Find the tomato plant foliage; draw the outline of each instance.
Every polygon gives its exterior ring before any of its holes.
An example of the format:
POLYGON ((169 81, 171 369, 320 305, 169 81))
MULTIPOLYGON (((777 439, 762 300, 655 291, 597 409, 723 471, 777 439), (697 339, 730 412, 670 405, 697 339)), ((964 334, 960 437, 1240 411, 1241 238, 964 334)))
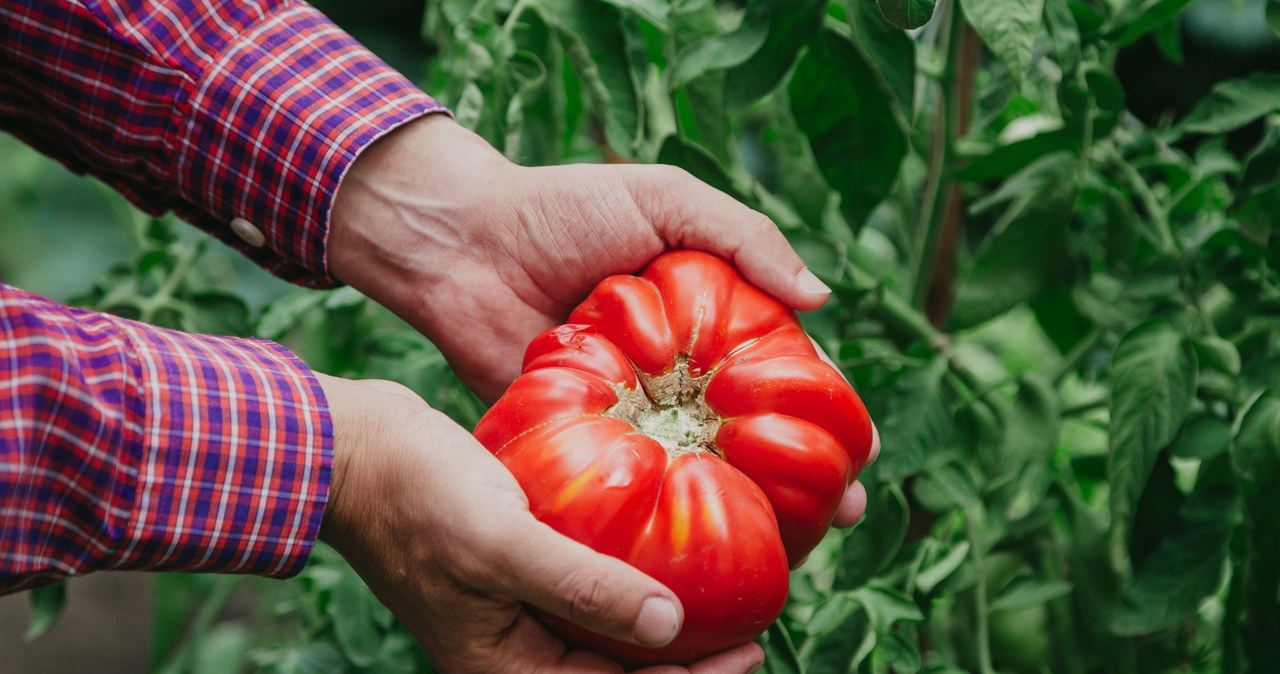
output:
MULTIPOLYGON (((769 673, 1280 671, 1280 543, 1280 295, 1275 214, 1280 211, 1280 102, 1273 73, 1245 73, 1221 81, 1180 111, 1141 122, 1114 65, 1125 46, 1147 44, 1176 63, 1184 57, 1185 0, 745 0, 441 0, 427 5, 421 38, 434 48, 421 83, 510 158, 528 164, 597 161, 672 163, 771 216, 835 293, 831 303, 802 320, 854 383, 883 433, 883 455, 861 475, 869 494, 868 518, 852 530, 831 532, 791 578, 789 603, 763 637, 769 673)), ((137 257, 114 267, 76 301, 166 325, 282 339, 321 371, 399 379, 470 428, 484 408, 452 378, 438 352, 406 326, 353 292, 288 292, 264 305, 218 280, 226 256, 175 234, 167 221, 136 220, 137 257)), ((336 556, 322 548, 299 579, 283 583, 167 577, 157 607, 154 668, 163 671, 429 671, 411 639, 336 556), (254 630, 223 618, 231 583, 251 583, 261 601, 254 630)), ((37 594, 40 630, 60 604, 55 594, 37 594)), ((1274 0, 1264 13, 1277 26, 1274 0)))

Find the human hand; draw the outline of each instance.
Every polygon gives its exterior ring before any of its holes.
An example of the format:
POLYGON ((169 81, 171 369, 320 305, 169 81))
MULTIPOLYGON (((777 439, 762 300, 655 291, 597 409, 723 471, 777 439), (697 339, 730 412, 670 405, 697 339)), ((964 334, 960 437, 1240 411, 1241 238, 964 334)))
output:
MULTIPOLYGON (((613 274, 635 272, 667 248, 695 248, 715 253, 733 262, 748 280, 796 310, 816 309, 830 292, 807 268, 774 224, 766 217, 674 167, 637 165, 575 165, 529 168, 513 164, 476 135, 441 115, 411 122, 366 150, 344 178, 332 214, 328 247, 331 273, 396 312, 437 344, 463 382, 489 401, 495 400, 518 374, 526 344, 537 334, 561 321, 601 279, 613 274)), ((866 491, 856 482, 849 488, 835 519, 836 526, 850 526, 863 517, 866 491)))
MULTIPOLYGON (((318 375, 329 405, 334 429, 334 475, 320 537, 340 551, 378 597, 418 639, 434 666, 447 673, 570 672, 584 674, 621 672, 623 667, 596 654, 569 650, 523 608, 527 603, 617 639, 652 646, 666 645, 677 633, 683 616, 679 601, 669 589, 629 565, 562 536, 532 517, 524 493, 505 467, 466 432, 401 385, 380 381, 353 381, 318 375)), ((741 674, 754 671, 764 660, 759 645, 745 644, 686 667, 652 667, 640 671, 649 674, 741 674)))

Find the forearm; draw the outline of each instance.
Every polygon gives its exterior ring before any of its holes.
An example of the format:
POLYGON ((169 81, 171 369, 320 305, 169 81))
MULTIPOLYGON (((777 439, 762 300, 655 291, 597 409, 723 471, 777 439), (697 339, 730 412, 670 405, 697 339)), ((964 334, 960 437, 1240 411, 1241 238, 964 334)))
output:
POLYGON ((443 108, 304 2, 285 0, 177 3, 149 0, 80 3, 69 0, 14 0, 0 4, 0 126, 75 170, 94 174, 149 212, 174 211, 245 253, 278 275, 311 285, 331 285, 325 247, 334 195, 353 160, 376 139, 408 121, 443 108))
POLYGON ((0 594, 99 569, 195 570, 287 576, 301 569, 317 536, 332 473, 332 430, 324 396, 313 374, 283 348, 267 342, 182 334, 58 304, 0 284, 0 358, 7 364, 0 388, 0 594))

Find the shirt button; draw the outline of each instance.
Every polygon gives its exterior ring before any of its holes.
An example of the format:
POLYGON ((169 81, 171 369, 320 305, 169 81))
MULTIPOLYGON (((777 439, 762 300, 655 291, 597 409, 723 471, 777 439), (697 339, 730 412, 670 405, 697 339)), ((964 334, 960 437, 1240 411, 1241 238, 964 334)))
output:
POLYGON ((236 217, 231 220, 230 226, 234 233, 251 246, 256 248, 261 247, 265 244, 265 236, 260 229, 248 221, 242 218, 236 217))

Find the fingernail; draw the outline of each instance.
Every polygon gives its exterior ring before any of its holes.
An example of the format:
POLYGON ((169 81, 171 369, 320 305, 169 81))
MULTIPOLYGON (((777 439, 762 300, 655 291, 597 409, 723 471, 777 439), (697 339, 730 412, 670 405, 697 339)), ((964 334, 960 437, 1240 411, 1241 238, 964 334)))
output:
POLYGON ((799 287, 806 293, 814 295, 826 295, 831 293, 831 289, 817 277, 806 267, 799 272, 797 279, 799 287))
POLYGON ((677 635, 679 628, 679 619, 674 604, 669 600, 658 597, 651 597, 644 602, 635 626, 634 636, 637 643, 649 647, 659 647, 670 643, 677 635))
POLYGON ((876 460, 881 450, 881 441, 877 425, 876 427, 873 422, 872 427, 873 436, 871 447, 867 462, 869 464, 876 460))

